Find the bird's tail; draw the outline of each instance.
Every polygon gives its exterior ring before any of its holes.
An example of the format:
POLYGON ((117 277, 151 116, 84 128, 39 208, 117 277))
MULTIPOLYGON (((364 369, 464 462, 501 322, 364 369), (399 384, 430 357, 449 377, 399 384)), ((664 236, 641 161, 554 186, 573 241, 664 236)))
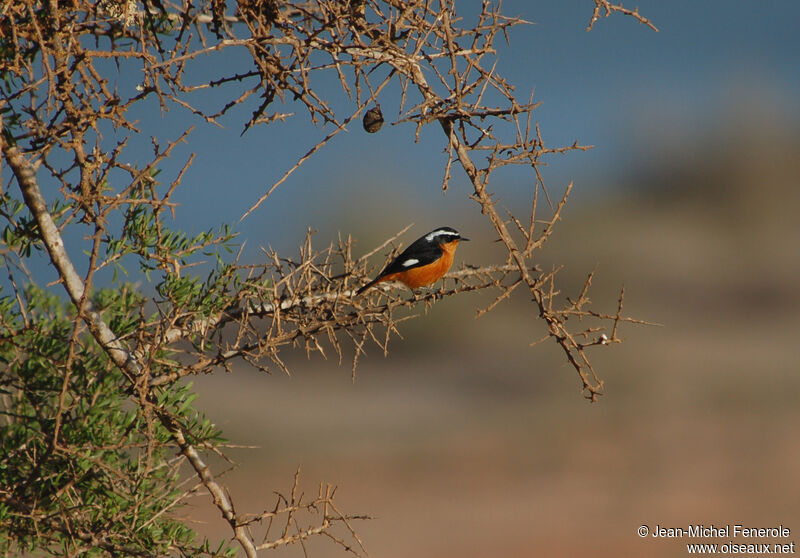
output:
POLYGON ((361 287, 356 291, 356 296, 361 294, 367 289, 381 281, 384 278, 379 276, 361 287))

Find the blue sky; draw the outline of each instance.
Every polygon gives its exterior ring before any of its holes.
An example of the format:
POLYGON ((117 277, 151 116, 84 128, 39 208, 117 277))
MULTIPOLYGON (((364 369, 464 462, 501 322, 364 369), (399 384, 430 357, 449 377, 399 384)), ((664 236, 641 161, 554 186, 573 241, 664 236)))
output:
MULTIPOLYGON (((602 188, 666 139, 702 137, 704 131, 751 101, 755 111, 764 103, 795 124, 800 114, 800 37, 794 26, 800 19, 800 3, 791 1, 762 3, 721 1, 641 2, 637 7, 661 30, 657 33, 625 16, 603 18, 587 33, 592 2, 528 2, 518 0, 504 2, 505 12, 534 22, 512 30, 510 47, 501 43, 499 68, 525 98, 535 87, 535 99, 544 102, 536 114, 546 141, 552 145, 579 142, 596 146, 592 151, 554 159, 545 172, 557 189, 575 179, 577 197, 591 197, 593 189, 602 188)), ((367 135, 355 123, 284 184, 267 203, 238 227, 244 238, 253 243, 293 246, 308 225, 349 232, 358 205, 382 204, 385 199, 396 209, 379 219, 387 230, 397 230, 412 220, 423 229, 437 213, 468 211, 471 207, 457 187, 444 199, 438 187, 443 173, 442 137, 438 128, 425 131, 420 144, 414 144, 411 125, 387 126, 377 135, 367 135), (410 215, 418 207, 425 207, 432 214, 410 215)), ((225 131, 199 123, 187 147, 198 155, 177 198, 183 205, 179 222, 194 226, 222 220, 233 221, 326 131, 310 126, 303 115, 292 122, 252 130, 240 138, 241 119, 250 115, 247 107, 227 118, 225 131)), ((389 120, 397 114, 396 97, 386 94, 381 105, 389 120)), ((177 120, 193 120, 179 110, 177 120)), ((456 185, 465 181, 461 173, 455 173, 456 185)), ((477 3, 462 2, 465 12, 477 3)))
MULTIPOLYGON (((521 16, 533 23, 511 29, 511 44, 500 43, 498 71, 506 76, 524 100, 535 89, 535 100, 544 102, 535 114, 548 145, 570 144, 575 140, 596 146, 593 150, 551 159, 544 175, 556 193, 572 180, 577 183, 572 203, 587 203, 671 141, 692 145, 722 121, 743 117, 770 118, 795 127, 800 123, 800 34, 795 30, 800 17, 800 3, 793 0, 757 3, 740 1, 640 1, 638 9, 659 27, 658 34, 628 17, 617 15, 599 20, 591 33, 586 31, 593 5, 590 1, 531 2, 511 0, 504 2, 504 13, 521 16)), ((454 169, 452 190, 444 197, 439 189, 444 168, 443 137, 438 127, 429 126, 415 145, 413 125, 385 126, 378 135, 365 134, 356 121, 280 187, 263 206, 235 228, 248 243, 247 257, 258 257, 259 245, 295 251, 307 227, 319 228, 322 245, 336 234, 369 231, 373 241, 363 241, 364 250, 413 221, 417 234, 440 224, 457 224, 476 219, 476 206, 466 198, 470 190, 460 169, 454 169)), ((298 118, 240 133, 253 104, 232 110, 222 130, 175 106, 163 118, 154 101, 137 112, 143 134, 130 139, 145 159, 152 151, 150 136, 174 139, 189 125, 197 126, 187 141, 164 166, 163 181, 170 182, 191 152, 197 156, 176 194, 178 227, 195 232, 226 222, 234 223, 257 198, 331 128, 315 128, 296 105, 273 109, 298 113, 298 118)), ((529 178, 513 172, 498 175, 493 187, 511 203, 529 187, 529 178)), ((206 67, 246 68, 246 59, 232 51, 205 59, 188 78, 200 79, 206 67)), ((397 94, 389 91, 380 100, 389 123, 397 116, 397 94)), ((117 88, 134 88, 140 77, 132 66, 117 77, 117 88)), ((194 96, 194 102, 224 105, 226 91, 194 96)), ((477 12, 478 1, 458 4, 466 15, 477 12)), ((352 108, 337 90, 333 101, 344 109, 352 108)), ((328 88, 322 82, 320 92, 325 98, 328 88)))

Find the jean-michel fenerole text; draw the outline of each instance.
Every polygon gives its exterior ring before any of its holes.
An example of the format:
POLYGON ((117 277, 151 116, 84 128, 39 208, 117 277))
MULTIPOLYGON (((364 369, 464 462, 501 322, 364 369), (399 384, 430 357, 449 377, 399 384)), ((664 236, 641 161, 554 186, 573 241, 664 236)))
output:
POLYGON ((791 530, 787 527, 780 525, 773 527, 749 527, 737 524, 717 526, 713 524, 709 525, 698 524, 685 527, 665 527, 657 524, 651 531, 651 536, 655 538, 758 538, 785 538, 791 536, 791 530))

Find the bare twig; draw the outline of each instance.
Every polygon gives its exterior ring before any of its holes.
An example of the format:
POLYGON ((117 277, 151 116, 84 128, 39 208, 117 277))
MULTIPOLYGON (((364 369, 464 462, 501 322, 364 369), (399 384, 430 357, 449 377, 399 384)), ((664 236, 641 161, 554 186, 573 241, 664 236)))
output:
POLYGON ((612 13, 616 12, 633 17, 642 24, 646 25, 656 32, 660 31, 651 21, 640 14, 637 7, 632 10, 623 7, 622 3, 618 4, 613 4, 608 0, 593 0, 595 4, 587 31, 591 31, 595 23, 601 16, 601 10, 605 11, 605 17, 609 17, 612 13))

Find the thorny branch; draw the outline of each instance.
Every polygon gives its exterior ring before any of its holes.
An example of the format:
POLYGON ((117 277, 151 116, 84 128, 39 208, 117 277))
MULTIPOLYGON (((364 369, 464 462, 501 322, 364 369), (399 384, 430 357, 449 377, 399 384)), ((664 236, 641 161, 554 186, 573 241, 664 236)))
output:
MULTIPOLYGON (((595 402, 604 385, 591 364, 589 350, 620 341, 619 327, 622 322, 642 323, 623 314, 624 288, 612 313, 595 311, 590 306, 591 273, 578 296, 563 301, 556 283, 558 269, 544 272, 535 265, 535 257, 553 233, 572 186, 553 208, 540 170, 548 158, 590 145, 548 146, 533 116, 539 102, 519 102, 512 86, 497 71, 495 42, 526 21, 501 14, 500 2, 483 1, 472 24, 464 26, 453 0, 308 0, 213 0, 194 2, 115 0, 76 0, 67 7, 55 1, 22 0, 3 4, 0 14, 0 71, 6 80, 0 94, 1 148, 30 216, 20 218, 3 208, 9 231, 25 241, 19 246, 45 249, 82 323, 128 380, 131 398, 164 426, 248 556, 322 533, 359 555, 367 553, 349 521, 362 518, 339 513, 330 486, 308 505, 296 497, 297 478, 291 495, 272 510, 252 517, 237 513, 229 493, 208 468, 186 427, 159 403, 159 394, 184 376, 229 368, 237 358, 263 370, 289 370, 279 354, 287 345, 336 356, 341 363, 351 346, 353 375, 368 342, 385 351, 400 323, 440 298, 471 291, 492 290, 496 297, 477 314, 484 314, 524 289, 533 301, 532 317, 541 320, 579 376, 585 396, 595 402), (163 217, 176 211, 171 198, 192 158, 165 189, 155 178, 160 166, 189 135, 191 128, 170 141, 153 138, 153 158, 146 164, 128 158, 129 138, 142 133, 143 123, 133 120, 131 108, 152 99, 163 112, 178 106, 219 127, 237 104, 253 110, 243 130, 293 118, 297 108, 330 131, 242 213, 245 219, 300 167, 389 91, 399 94, 395 124, 412 123, 418 140, 422 127, 437 123, 444 135, 445 164, 441 188, 448 191, 454 162, 461 166, 471 182, 471 197, 491 223, 507 253, 506 262, 486 268, 465 267, 448 275, 443 287, 412 296, 391 287, 375 288, 362 298, 352 293, 377 267, 369 259, 397 240, 392 238, 369 254, 354 259, 352 238, 341 238, 322 251, 312 247, 310 232, 295 259, 265 250, 262 265, 226 264, 188 298, 186 272, 201 251, 231 239, 223 230, 187 240, 167 228, 163 217), (88 296, 95 273, 104 268, 116 268, 133 257, 144 271, 162 277, 156 316, 143 316, 133 333, 118 335, 88 296), (530 214, 524 217, 499 211, 490 180, 495 170, 512 165, 530 169, 530 214), (186 77, 218 52, 246 54, 253 66, 234 72, 215 64, 216 73, 193 83, 186 77), (66 230, 80 230, 88 240, 86 260, 71 258, 63 243, 66 230), (324 75, 334 75, 350 108, 343 112, 318 85, 324 75), (282 534, 257 544, 253 526, 288 516, 282 534), (212 110, 195 100, 194 93, 209 89, 226 90, 228 102, 212 110), (321 523, 289 532, 300 509, 323 509, 321 523), (135 91, 120 90, 107 76, 110 69, 142 77, 135 91), (332 524, 344 524, 360 551, 331 534, 332 524), (291 112, 275 110, 275 102, 292 105, 291 112), (549 207, 537 203, 543 193, 549 207)), ((620 12, 658 31, 640 12, 603 0, 595 0, 588 30, 601 17, 620 12)), ((80 328, 74 328, 70 347, 79 345, 80 328)), ((70 529, 53 520, 53 529, 70 529)))
POLYGON ((601 16, 601 11, 605 11, 604 16, 608 17, 614 13, 619 13, 630 16, 637 20, 641 24, 646 25, 654 31, 658 32, 657 27, 648 19, 640 14, 637 7, 633 9, 624 8, 622 4, 613 4, 607 0, 594 0, 595 4, 587 31, 591 31, 595 23, 601 16))
MULTIPOLYGON (((6 160, 14 173, 27 204, 40 229, 42 240, 65 285, 68 295, 77 308, 82 309, 79 315, 88 325, 92 334, 120 369, 135 383, 142 374, 142 366, 130 353, 111 330, 87 298, 84 286, 65 250, 63 239, 54 224, 43 198, 31 166, 14 146, 9 145, 0 134, 0 145, 6 160)), ((187 441, 180 424, 167 414, 159 412, 161 421, 174 438, 178 446, 212 496, 215 504, 234 530, 234 537, 242 546, 249 558, 257 556, 253 542, 242 527, 237 525, 237 519, 227 493, 217 482, 195 448, 187 441)), ((156 395, 148 391, 143 394, 150 405, 157 405, 156 395)))

